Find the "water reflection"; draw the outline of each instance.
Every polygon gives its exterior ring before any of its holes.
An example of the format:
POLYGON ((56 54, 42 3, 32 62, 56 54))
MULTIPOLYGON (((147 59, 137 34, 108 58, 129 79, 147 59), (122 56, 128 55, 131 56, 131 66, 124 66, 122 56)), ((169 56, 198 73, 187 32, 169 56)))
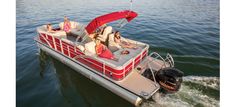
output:
POLYGON ((44 75, 42 74, 44 74, 47 63, 47 62, 49 58, 49 56, 45 53, 47 52, 45 52, 40 49, 38 59, 39 57, 40 67, 40 75, 42 79, 44 75))
POLYGON ((106 89, 92 81, 88 79, 74 70, 70 68, 56 59, 46 54, 44 51, 40 50, 40 54, 39 57, 41 70, 40 71, 40 76, 43 78, 47 64, 49 64, 49 61, 52 61, 53 64, 55 69, 55 73, 58 80, 59 90, 64 99, 65 105, 71 107, 77 106, 88 107, 92 106, 101 107, 124 107, 122 106, 128 107, 133 106, 133 105, 106 89))

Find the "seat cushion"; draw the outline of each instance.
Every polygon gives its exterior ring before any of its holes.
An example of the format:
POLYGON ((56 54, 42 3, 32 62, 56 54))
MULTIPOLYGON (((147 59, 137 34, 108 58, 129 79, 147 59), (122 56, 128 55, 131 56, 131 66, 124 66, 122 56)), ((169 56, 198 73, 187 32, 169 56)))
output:
POLYGON ((85 50, 84 46, 80 45, 76 46, 83 52, 85 50))
POLYGON ((108 34, 112 33, 112 27, 111 26, 107 26, 104 30, 103 34, 98 36, 102 38, 101 41, 105 42, 108 36, 108 34))
POLYGON ((94 41, 92 41, 85 44, 85 51, 90 54, 96 54, 95 45, 96 47, 96 45, 94 41))
POLYGON ((55 37, 62 38, 66 38, 66 33, 63 31, 56 31, 53 33, 47 31, 46 25, 44 25, 37 28, 38 33, 42 33, 55 37))

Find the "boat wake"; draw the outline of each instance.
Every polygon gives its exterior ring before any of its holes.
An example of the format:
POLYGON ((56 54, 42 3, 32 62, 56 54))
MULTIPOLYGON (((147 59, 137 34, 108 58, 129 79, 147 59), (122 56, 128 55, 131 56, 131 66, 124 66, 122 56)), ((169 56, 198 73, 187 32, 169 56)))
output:
POLYGON ((149 101, 145 102, 140 106, 145 107, 160 107, 158 106, 165 107, 189 107, 194 106, 215 107, 219 107, 219 77, 213 77, 193 76, 185 76, 187 77, 183 77, 183 82, 179 92, 178 92, 174 94, 167 94, 157 93, 153 96, 153 100, 155 101, 149 101))

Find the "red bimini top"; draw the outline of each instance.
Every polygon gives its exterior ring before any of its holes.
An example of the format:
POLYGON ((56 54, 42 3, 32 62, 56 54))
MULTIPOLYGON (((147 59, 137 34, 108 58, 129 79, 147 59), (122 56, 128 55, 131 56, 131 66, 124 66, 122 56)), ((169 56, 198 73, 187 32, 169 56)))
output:
POLYGON ((114 21, 124 18, 129 22, 133 19, 138 15, 136 12, 128 10, 124 10, 124 11, 113 12, 105 15, 100 16, 94 19, 87 25, 85 29, 86 29, 87 33, 89 34, 93 33, 96 29, 104 24, 114 21))

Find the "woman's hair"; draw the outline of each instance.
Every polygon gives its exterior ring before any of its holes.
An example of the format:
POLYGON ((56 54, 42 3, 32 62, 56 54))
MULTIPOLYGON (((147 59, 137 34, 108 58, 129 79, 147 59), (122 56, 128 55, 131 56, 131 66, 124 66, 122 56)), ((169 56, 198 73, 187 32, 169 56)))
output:
POLYGON ((100 34, 96 33, 94 36, 95 41, 96 40, 100 40, 99 36, 98 35, 100 34))
POLYGON ((97 35, 95 38, 95 42, 98 41, 100 41, 99 37, 97 35))
POLYGON ((119 39, 120 39, 120 35, 118 38, 118 35, 119 31, 117 31, 114 33, 114 37, 115 37, 119 39))
POLYGON ((50 26, 52 25, 50 23, 46 25, 46 28, 49 29, 49 25, 50 26))
POLYGON ((69 22, 69 18, 66 16, 64 16, 64 22, 69 22))
POLYGON ((95 33, 94 36, 95 39, 97 39, 99 34, 97 33, 95 33))

